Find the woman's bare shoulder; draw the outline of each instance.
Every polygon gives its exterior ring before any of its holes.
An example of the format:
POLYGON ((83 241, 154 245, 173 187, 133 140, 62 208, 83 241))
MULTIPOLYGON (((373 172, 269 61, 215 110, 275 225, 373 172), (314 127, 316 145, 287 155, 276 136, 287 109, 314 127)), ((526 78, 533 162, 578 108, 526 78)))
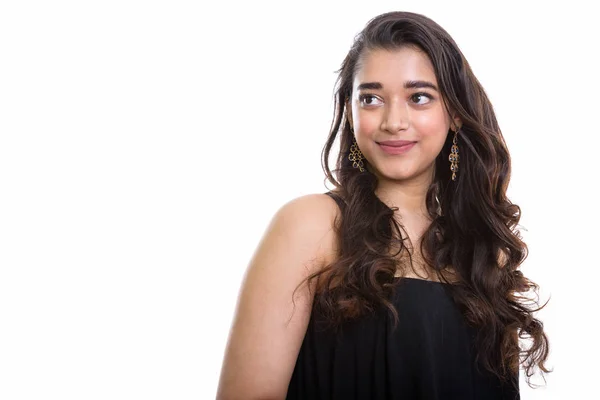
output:
POLYGON ((293 199, 284 204, 279 210, 294 215, 306 218, 306 223, 324 227, 328 227, 328 221, 332 222, 339 210, 338 206, 332 197, 324 193, 313 193, 300 196, 293 199))
POLYGON ((322 193, 313 193, 294 198, 283 205, 277 212, 277 217, 286 220, 285 226, 290 230, 295 230, 297 235, 307 235, 320 242, 318 255, 322 263, 329 263, 335 253, 337 241, 334 229, 336 218, 339 218, 340 210, 335 200, 329 195, 322 193))

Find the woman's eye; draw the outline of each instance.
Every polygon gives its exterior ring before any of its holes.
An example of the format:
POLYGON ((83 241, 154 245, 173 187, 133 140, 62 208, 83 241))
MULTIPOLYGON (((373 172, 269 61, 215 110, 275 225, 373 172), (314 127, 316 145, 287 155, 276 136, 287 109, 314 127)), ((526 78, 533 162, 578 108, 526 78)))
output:
POLYGON ((375 96, 371 95, 365 94, 359 96, 359 100, 362 105, 368 105, 366 106, 375 105, 378 99, 375 96))
POLYGON ((426 93, 416 93, 411 96, 411 97, 417 104, 422 105, 429 103, 429 100, 430 102, 432 98, 433 97, 426 93))

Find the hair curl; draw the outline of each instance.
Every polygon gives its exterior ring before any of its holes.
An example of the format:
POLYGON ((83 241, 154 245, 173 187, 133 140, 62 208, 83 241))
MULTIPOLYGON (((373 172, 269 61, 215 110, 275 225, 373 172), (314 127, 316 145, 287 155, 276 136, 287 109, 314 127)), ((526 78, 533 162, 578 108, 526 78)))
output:
POLYGON ((331 192, 344 206, 335 227, 338 234, 338 257, 333 263, 309 276, 303 283, 319 277, 313 305, 337 328, 344 321, 358 317, 378 306, 385 306, 392 312, 397 326, 398 314, 389 297, 393 291, 396 271, 403 268, 396 256, 406 248, 401 228, 393 216, 396 208, 390 208, 375 195, 378 179, 368 171, 360 173, 348 159, 353 137, 345 112, 346 102, 352 95, 352 82, 361 58, 367 51, 377 49, 396 50, 406 46, 413 46, 426 53, 433 65, 439 88, 449 112, 453 111, 462 121, 460 136, 460 169, 457 181, 452 181, 448 160, 452 139, 452 131, 448 132, 446 143, 436 160, 434 177, 426 196, 426 205, 432 222, 424 234, 420 249, 426 263, 437 274, 440 281, 449 283, 443 273, 449 265, 453 268, 457 281, 447 286, 452 297, 465 316, 468 324, 479 328, 476 343, 478 359, 484 367, 502 380, 518 372, 520 363, 525 367, 528 385, 536 367, 546 373, 551 372, 544 366, 549 352, 549 343, 541 322, 533 314, 544 307, 532 308, 528 303, 534 300, 522 295, 530 291, 538 292, 539 286, 526 278, 518 268, 527 256, 527 248, 517 228, 521 213, 520 207, 510 202, 506 195, 511 169, 510 157, 490 101, 458 46, 446 31, 436 23, 423 15, 407 12, 390 12, 373 18, 358 35, 337 73, 334 117, 329 135, 322 153, 322 165, 327 178, 336 188, 331 192), (329 166, 330 152, 340 131, 340 149, 334 171, 329 166), (523 350, 519 345, 519 339, 529 339, 532 345, 523 350), (395 254, 390 254, 390 248, 399 244, 400 250, 395 254))

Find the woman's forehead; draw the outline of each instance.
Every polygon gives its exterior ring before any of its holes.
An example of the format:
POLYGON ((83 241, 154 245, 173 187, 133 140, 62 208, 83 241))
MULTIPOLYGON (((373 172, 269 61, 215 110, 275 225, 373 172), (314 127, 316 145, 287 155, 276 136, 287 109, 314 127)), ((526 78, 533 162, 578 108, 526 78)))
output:
POLYGON ((367 82, 378 82, 382 84, 383 88, 403 88, 406 81, 417 81, 419 80, 432 82, 437 86, 434 68, 427 54, 419 50, 412 47, 404 47, 400 49, 391 50, 377 49, 367 51, 361 58, 356 71, 353 85, 355 90, 361 84, 367 82))

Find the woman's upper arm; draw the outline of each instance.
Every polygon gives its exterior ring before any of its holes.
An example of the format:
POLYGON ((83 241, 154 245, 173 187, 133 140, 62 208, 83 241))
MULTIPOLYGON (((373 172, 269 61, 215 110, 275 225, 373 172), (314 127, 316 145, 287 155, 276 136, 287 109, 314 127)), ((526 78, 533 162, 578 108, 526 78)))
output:
POLYGON ((297 198, 284 205, 274 216, 251 260, 241 287, 222 366, 217 399, 263 399, 284 398, 308 324, 313 298, 305 283, 294 294, 295 308, 292 302, 292 295, 296 287, 305 277, 321 268, 334 252, 335 241, 332 227, 337 207, 333 199, 323 194, 312 194, 297 198))

